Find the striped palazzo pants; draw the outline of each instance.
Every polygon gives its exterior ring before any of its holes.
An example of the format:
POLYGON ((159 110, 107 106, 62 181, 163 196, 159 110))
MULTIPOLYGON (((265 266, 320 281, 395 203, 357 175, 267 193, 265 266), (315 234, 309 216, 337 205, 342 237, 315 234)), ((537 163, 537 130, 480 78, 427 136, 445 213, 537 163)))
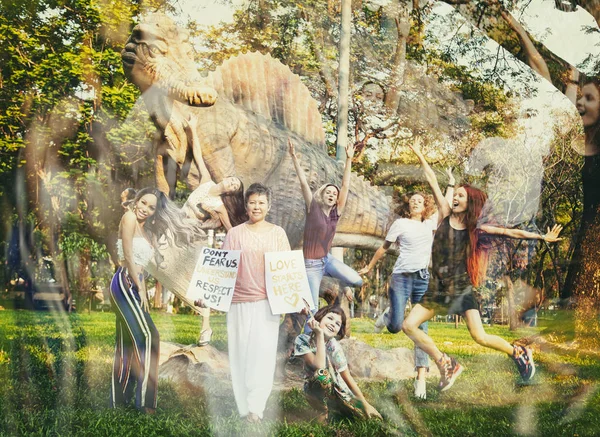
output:
POLYGON ((156 409, 158 378, 158 369, 160 342, 159 334, 148 312, 143 311, 138 290, 124 267, 119 267, 112 280, 110 290, 111 302, 116 315, 116 341, 115 354, 112 375, 112 382, 110 402, 113 408, 122 405, 127 405, 132 400, 135 387, 135 407, 139 409, 148 408, 156 409))

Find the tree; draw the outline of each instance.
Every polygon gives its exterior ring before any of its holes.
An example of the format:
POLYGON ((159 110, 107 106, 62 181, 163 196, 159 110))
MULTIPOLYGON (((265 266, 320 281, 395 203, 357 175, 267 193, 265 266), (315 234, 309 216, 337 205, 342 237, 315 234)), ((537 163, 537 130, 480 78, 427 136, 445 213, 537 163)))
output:
MULTIPOLYGON (((21 2, 3 2, 0 11, 0 53, 3 60, 0 76, 0 151, 0 192, 6 200, 5 221, 10 220, 12 211, 18 211, 17 223, 24 224, 31 211, 35 217, 35 227, 44 235, 49 253, 55 261, 58 279, 69 292, 69 284, 85 284, 84 276, 89 275, 90 264, 97 258, 104 258, 120 212, 117 195, 123 185, 131 186, 133 179, 123 175, 122 167, 130 167, 131 163, 121 162, 122 154, 115 153, 108 138, 114 141, 132 134, 116 125, 123 120, 138 96, 135 88, 125 80, 121 66, 120 51, 135 17, 143 9, 138 1, 122 1, 100 6, 94 2, 38 0, 28 0, 21 2)), ((167 8, 169 3, 150 0, 144 7, 167 8)), ((142 125, 133 136, 142 138, 147 134, 142 125)), ((16 228, 26 233, 26 227, 22 225, 16 228)))

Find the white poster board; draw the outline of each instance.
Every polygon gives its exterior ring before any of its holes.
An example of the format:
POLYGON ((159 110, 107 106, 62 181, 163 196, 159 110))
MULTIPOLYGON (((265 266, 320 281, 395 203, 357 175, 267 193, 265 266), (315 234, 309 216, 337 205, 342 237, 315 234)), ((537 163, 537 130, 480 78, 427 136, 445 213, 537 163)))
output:
POLYGON ((305 306, 302 299, 305 299, 310 305, 311 309, 315 308, 310 290, 305 268, 303 254, 302 250, 294 250, 296 251, 272 252, 265 253, 265 271, 267 294, 271 309, 273 314, 279 314, 299 312, 305 306))
POLYGON ((240 250, 225 250, 203 247, 200 252, 200 256, 196 264, 188 289, 186 297, 193 301, 202 300, 206 306, 221 311, 227 312, 230 307, 237 276, 237 272, 239 264, 240 254, 240 250))

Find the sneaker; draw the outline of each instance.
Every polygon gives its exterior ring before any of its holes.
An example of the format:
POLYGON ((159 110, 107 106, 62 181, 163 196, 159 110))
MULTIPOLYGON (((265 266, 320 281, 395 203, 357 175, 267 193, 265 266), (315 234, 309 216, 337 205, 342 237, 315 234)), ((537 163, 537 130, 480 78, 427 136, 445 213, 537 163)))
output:
POLYGON ((388 322, 388 316, 390 309, 389 307, 384 310, 384 311, 378 318, 375 323, 374 328, 374 332, 376 333, 380 333, 383 329, 383 328, 387 326, 388 322))
POLYGON ((426 398, 426 382, 425 380, 421 380, 415 379, 414 384, 414 396, 418 399, 425 400, 426 398))
POLYGON ((439 391, 445 391, 452 387, 455 381, 464 369, 455 359, 444 354, 440 361, 444 363, 440 370, 441 378, 438 387, 439 391))
POLYGON ((533 377, 535 373, 535 366, 532 354, 532 350, 528 348, 521 346, 516 346, 516 344, 513 348, 513 353, 511 357, 517 366, 521 377, 524 382, 530 381, 533 377))

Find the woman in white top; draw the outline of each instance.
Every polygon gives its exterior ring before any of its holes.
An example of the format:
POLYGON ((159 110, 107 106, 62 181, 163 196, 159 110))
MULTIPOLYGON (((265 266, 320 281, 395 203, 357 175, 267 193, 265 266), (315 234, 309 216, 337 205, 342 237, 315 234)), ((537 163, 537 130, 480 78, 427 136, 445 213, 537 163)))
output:
MULTIPOLYGON (((376 332, 380 332, 385 324, 389 332, 396 333, 401 331, 404 318, 404 312, 408 299, 414 304, 420 301, 428 287, 429 277, 428 269, 434 232, 437 225, 436 208, 432 197, 419 192, 413 192, 401 197, 396 213, 401 217, 394 222, 389 230, 384 243, 375 253, 368 266, 358 272, 362 275, 367 274, 386 253, 392 243, 397 242, 399 253, 389 283, 388 291, 390 306, 376 322, 376 332)), ((428 355, 417 347, 415 351, 415 364, 417 371, 417 378, 415 382, 415 394, 418 398, 425 399, 426 395, 425 375, 429 365, 428 355)), ((427 322, 423 322, 419 328, 427 332, 427 322)))
POLYGON ((137 193, 132 207, 125 212, 120 222, 117 246, 120 264, 111 282, 110 293, 111 300, 116 316, 116 348, 112 376, 111 407, 124 406, 130 403, 133 398, 135 388, 135 407, 140 411, 151 413, 155 412, 158 379, 159 335, 149 313, 148 298, 143 274, 144 268, 155 254, 155 242, 164 236, 168 244, 175 244, 181 247, 191 243, 196 235, 199 235, 200 228, 186 222, 183 212, 169 201, 165 194, 154 188, 144 188, 137 193))
POLYGON ((192 143, 192 150, 194 159, 200 174, 200 184, 191 194, 183 207, 186 214, 190 218, 197 218, 201 221, 204 228, 216 228, 222 225, 227 232, 233 227, 245 222, 247 218, 244 200, 244 189, 242 181, 236 176, 225 177, 220 182, 215 183, 204 161, 199 138, 193 126, 197 125, 197 118, 192 114, 185 127, 186 132, 192 143))
MULTIPOLYGON (((193 156, 200 174, 200 184, 190 195, 182 208, 188 218, 200 220, 202 228, 217 228, 222 225, 227 232, 233 227, 245 222, 247 217, 244 201, 244 187, 242 181, 237 177, 233 176, 225 178, 218 183, 214 182, 204 161, 198 136, 193 126, 197 126, 197 118, 192 114, 185 127, 187 135, 191 139, 193 156)), ((210 343, 213 331, 210 325, 210 308, 201 308, 202 324, 200 330, 199 346, 204 346, 210 343)))

